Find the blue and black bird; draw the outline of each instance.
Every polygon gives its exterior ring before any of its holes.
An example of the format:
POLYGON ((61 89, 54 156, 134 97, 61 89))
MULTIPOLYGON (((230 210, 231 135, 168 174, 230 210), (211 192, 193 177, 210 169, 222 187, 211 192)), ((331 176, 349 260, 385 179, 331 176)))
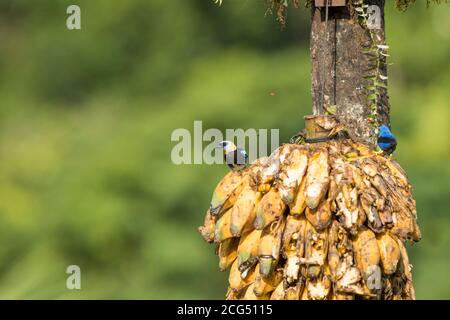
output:
POLYGON ((397 144, 397 139, 386 125, 381 125, 379 128, 378 140, 377 141, 379 148, 389 155, 393 153, 395 151, 397 144))
POLYGON ((243 149, 237 148, 233 142, 227 141, 221 141, 218 146, 219 148, 223 149, 224 158, 225 162, 231 170, 236 171, 242 170, 244 168, 248 165, 248 156, 247 152, 243 149))

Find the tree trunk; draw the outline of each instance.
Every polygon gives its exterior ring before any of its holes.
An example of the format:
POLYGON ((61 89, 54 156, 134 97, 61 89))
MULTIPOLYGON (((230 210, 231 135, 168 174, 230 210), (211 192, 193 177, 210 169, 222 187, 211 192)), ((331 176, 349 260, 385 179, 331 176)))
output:
MULTIPOLYGON (((347 127, 352 138, 374 147, 376 143, 375 127, 369 118, 371 113, 370 105, 367 101, 368 92, 365 88, 371 83, 364 77, 369 67, 369 60, 367 55, 363 53, 363 49, 371 46, 372 42, 369 30, 360 24, 357 14, 350 5, 339 7, 328 7, 328 22, 326 22, 326 7, 316 7, 313 2, 312 6, 311 47, 313 113, 316 115, 325 114, 328 107, 335 105, 337 118, 347 127)), ((380 97, 377 103, 378 124, 389 124, 389 102, 386 88, 380 88, 380 97)), ((380 9, 380 28, 372 31, 377 44, 385 44, 384 0, 370 0, 364 2, 369 5, 377 5, 380 9)), ((386 63, 381 63, 380 70, 382 74, 386 76, 386 63)))

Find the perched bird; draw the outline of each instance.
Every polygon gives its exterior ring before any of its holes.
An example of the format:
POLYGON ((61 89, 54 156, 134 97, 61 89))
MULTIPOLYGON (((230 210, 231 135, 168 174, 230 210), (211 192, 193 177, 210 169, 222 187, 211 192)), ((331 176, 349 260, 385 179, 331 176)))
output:
POLYGON ((379 128, 378 140, 377 141, 379 148, 385 152, 385 153, 390 155, 391 154, 395 151, 397 145, 397 141, 395 136, 392 133, 389 128, 385 125, 381 125, 379 128))
POLYGON ((223 149, 224 158, 225 162, 231 170, 236 171, 242 170, 244 168, 248 165, 248 155, 246 151, 242 149, 236 147, 235 143, 228 141, 221 141, 218 146, 219 148, 223 149))

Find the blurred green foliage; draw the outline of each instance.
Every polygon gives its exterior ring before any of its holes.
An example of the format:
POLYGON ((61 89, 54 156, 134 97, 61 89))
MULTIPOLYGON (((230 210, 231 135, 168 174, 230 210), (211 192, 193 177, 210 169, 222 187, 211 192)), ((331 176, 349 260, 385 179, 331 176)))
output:
MULTIPOLYGON (((193 120, 203 120, 203 128, 280 128, 283 142, 304 125, 301 117, 310 113, 309 12, 302 8, 290 11, 286 30, 282 32, 272 17, 266 17, 261 0, 228 1, 221 8, 206 0, 177 1, 155 0, 76 0, 2 0, 0 6, 0 298, 151 298, 223 298, 226 288, 226 274, 219 272, 213 247, 203 242, 195 228, 201 224, 214 186, 228 170, 223 166, 191 165, 175 166, 170 159, 172 131, 177 128, 193 129, 193 120), (75 3, 82 8, 82 31, 68 31, 65 26, 67 5, 75 3), (66 290, 66 267, 71 264, 80 265, 82 272, 82 291, 66 290)), ((393 128, 400 141, 395 156, 407 171, 414 186, 423 240, 410 249, 418 298, 450 298, 450 205, 450 103, 450 5, 426 7, 419 2, 405 13, 397 12, 389 2, 386 16, 388 42, 391 46, 390 89, 393 128)))

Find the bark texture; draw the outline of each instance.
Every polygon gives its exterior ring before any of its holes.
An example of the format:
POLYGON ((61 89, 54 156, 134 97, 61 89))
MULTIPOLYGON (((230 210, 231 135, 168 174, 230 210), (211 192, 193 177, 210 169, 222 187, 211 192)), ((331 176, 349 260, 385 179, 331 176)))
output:
MULTIPOLYGON (((327 108, 332 105, 336 105, 337 109, 336 116, 349 130, 350 135, 356 140, 374 147, 376 143, 375 130, 369 119, 371 112, 367 98, 368 94, 365 88, 370 82, 364 78, 369 66, 369 59, 363 52, 363 48, 369 48, 372 42, 369 31, 359 23, 357 13, 348 5, 344 7, 329 7, 328 22, 326 22, 326 8, 320 8, 312 5, 311 48, 313 113, 316 115, 325 114, 327 108)), ((377 110, 379 124, 389 124, 389 101, 386 89, 380 89, 381 94, 377 110)), ((385 0, 368 0, 366 4, 379 6, 381 15, 381 28, 372 30, 377 43, 384 43, 385 37, 384 10, 385 0)), ((386 75, 386 67, 384 62, 381 67, 382 74, 386 75)))

